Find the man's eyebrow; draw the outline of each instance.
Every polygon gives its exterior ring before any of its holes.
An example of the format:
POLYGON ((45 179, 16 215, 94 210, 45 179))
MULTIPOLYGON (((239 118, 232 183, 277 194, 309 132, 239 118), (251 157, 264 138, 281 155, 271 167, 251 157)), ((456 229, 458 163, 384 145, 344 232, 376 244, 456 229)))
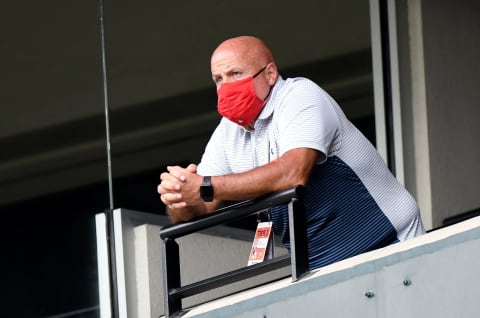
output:
POLYGON ((232 67, 232 68, 226 71, 225 73, 229 75, 232 75, 234 73, 243 73, 246 71, 243 68, 239 67, 232 67))
POLYGON ((223 74, 219 72, 217 73, 212 73, 212 77, 221 77, 222 75, 223 74))
POLYGON ((219 77, 223 76, 220 74, 225 74, 230 75, 235 72, 242 72, 244 71, 237 67, 233 67, 223 72, 219 73, 212 73, 212 78, 219 77))

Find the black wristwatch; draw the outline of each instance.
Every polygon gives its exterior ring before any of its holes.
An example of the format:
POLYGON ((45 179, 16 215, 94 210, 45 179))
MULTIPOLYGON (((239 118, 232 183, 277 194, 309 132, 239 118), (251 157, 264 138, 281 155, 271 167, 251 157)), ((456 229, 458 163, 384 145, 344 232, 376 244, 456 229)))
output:
POLYGON ((214 192, 213 187, 211 181, 211 177, 209 176, 204 176, 203 179, 202 183, 200 187, 200 197, 206 202, 212 202, 214 198, 214 192))

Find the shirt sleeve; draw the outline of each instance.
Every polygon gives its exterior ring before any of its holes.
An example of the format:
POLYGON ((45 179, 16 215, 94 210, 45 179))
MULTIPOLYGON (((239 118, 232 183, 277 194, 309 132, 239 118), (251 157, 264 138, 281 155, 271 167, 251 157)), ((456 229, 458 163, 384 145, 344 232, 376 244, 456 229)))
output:
POLYGON ((278 123, 277 127, 279 136, 279 156, 290 150, 297 148, 310 148, 320 151, 324 156, 319 160, 323 162, 329 154, 329 150, 334 140, 340 129, 340 124, 334 109, 331 104, 332 100, 327 93, 310 80, 304 79, 298 79, 290 88, 286 94, 282 102, 281 110, 278 114, 278 123))
POLYGON ((206 175, 211 176, 225 175, 231 173, 228 168, 227 161, 225 156, 225 152, 223 147, 224 143, 224 136, 223 129, 225 131, 224 118, 216 128, 206 146, 200 162, 197 167, 197 174, 204 176, 206 175))

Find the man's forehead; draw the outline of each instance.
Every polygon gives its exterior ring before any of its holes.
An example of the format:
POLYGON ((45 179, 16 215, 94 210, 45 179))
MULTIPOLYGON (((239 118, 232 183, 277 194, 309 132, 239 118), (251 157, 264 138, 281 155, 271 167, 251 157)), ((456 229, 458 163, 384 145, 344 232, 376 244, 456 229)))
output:
POLYGON ((237 59, 242 60, 240 59, 245 59, 247 55, 248 56, 251 51, 244 47, 234 46, 220 46, 212 55, 212 62, 216 60, 229 59, 233 60, 237 59))
POLYGON ((241 54, 241 52, 224 51, 220 51, 213 56, 211 62, 211 66, 212 72, 217 71, 215 70, 220 70, 224 71, 237 68, 244 68, 248 66, 251 62, 250 58, 244 54, 241 54))

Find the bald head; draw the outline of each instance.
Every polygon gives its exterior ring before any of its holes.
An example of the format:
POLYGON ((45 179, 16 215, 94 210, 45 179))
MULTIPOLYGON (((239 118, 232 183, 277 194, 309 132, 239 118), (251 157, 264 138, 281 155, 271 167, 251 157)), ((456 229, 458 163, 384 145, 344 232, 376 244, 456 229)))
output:
POLYGON ((212 54, 212 61, 221 56, 227 54, 231 54, 235 55, 240 58, 244 59, 245 62, 252 63, 257 62, 257 66, 272 62, 274 63, 274 59, 272 54, 270 50, 266 44, 260 39, 252 36, 240 36, 233 38, 229 39, 221 43, 212 54))

